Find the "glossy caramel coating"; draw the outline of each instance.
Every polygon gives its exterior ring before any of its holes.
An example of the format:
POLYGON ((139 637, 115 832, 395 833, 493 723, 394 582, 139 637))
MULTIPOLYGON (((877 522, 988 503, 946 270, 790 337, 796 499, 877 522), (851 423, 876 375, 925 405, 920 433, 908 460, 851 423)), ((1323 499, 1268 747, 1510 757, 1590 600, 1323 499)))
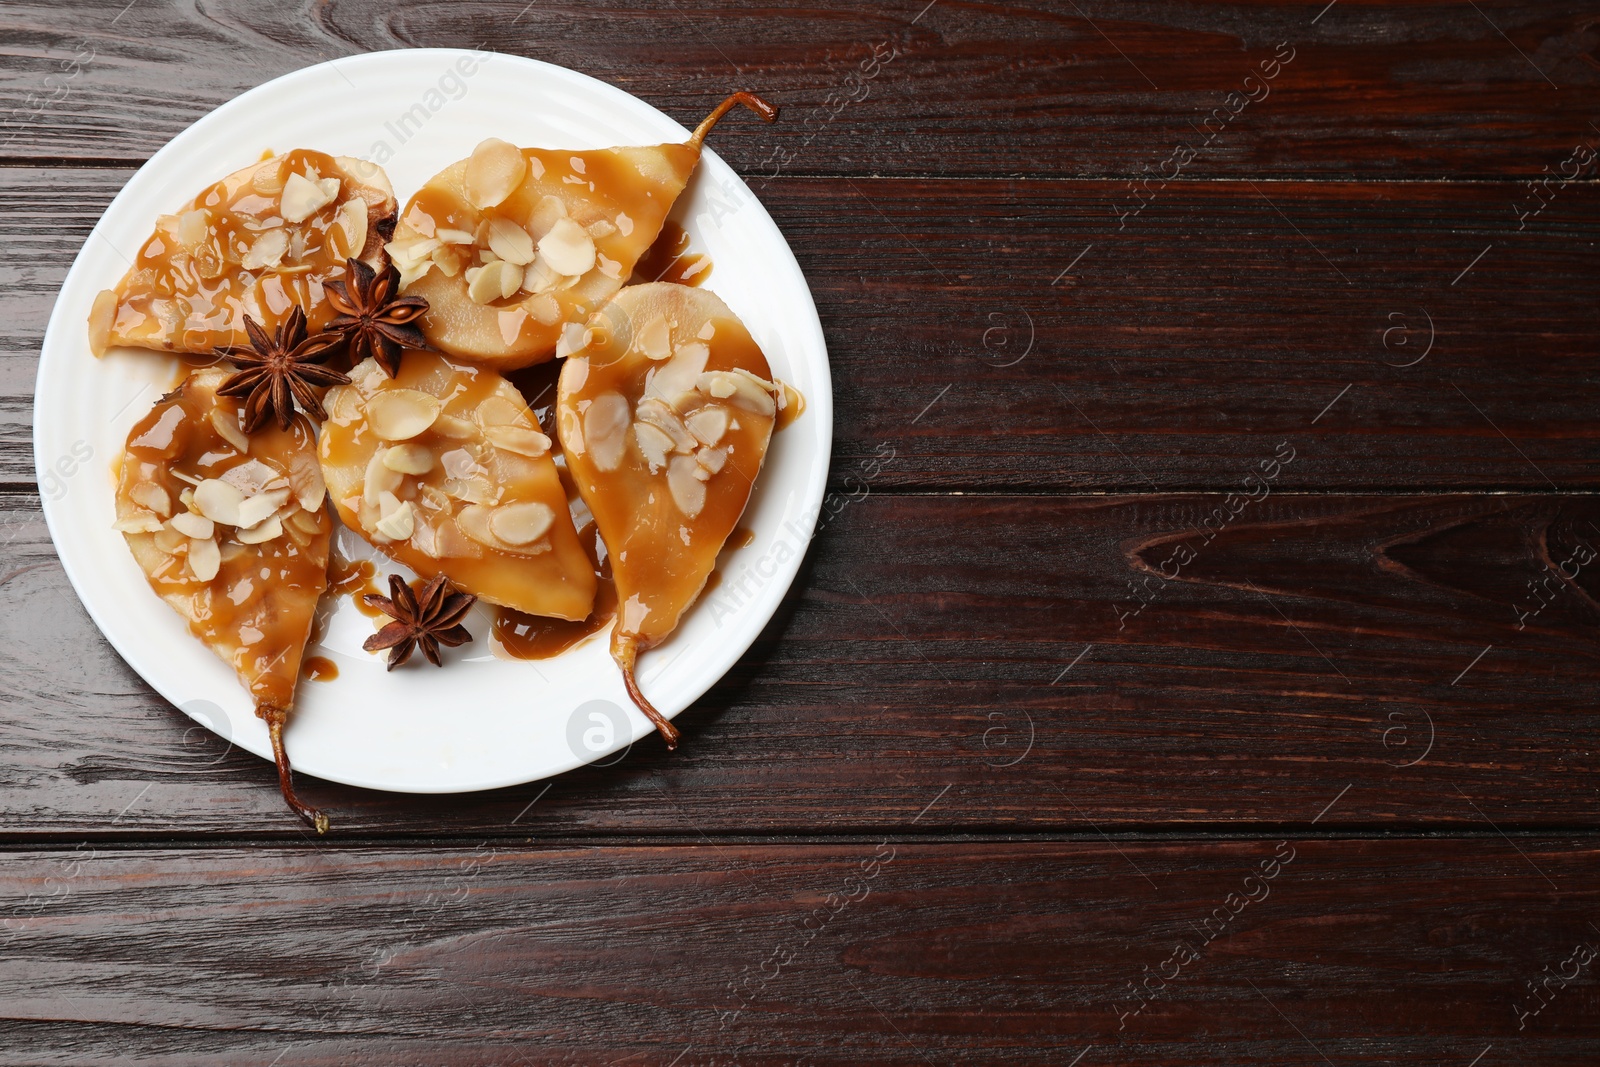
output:
MULTIPOLYGON (((633 691, 633 657, 670 636, 702 590, 722 548, 737 526, 765 457, 783 391, 771 382, 767 360, 743 324, 714 293, 679 285, 656 283, 625 288, 589 321, 587 343, 564 367, 559 381, 558 428, 570 472, 607 545, 618 597, 618 616, 611 647, 633 691)), ((647 714, 655 711, 635 692, 647 714)))
POLYGON ((595 568, 579 542, 547 439, 519 393, 500 374, 424 352, 407 352, 398 377, 390 379, 369 360, 351 369, 352 384, 329 390, 319 446, 323 473, 341 520, 384 552, 425 578, 444 573, 457 587, 488 602, 534 615, 581 621, 591 613, 596 589, 595 568))
POLYGON ((346 258, 354 257, 381 266, 382 231, 393 221, 397 205, 382 169, 360 160, 298 148, 245 168, 212 184, 174 214, 162 216, 119 285, 98 295, 90 317, 90 341, 97 355, 116 344, 205 355, 220 347, 249 345, 242 321, 247 314, 272 333, 293 305, 304 308, 313 335, 336 315, 323 293, 324 282, 344 278, 346 258), (307 180, 337 179, 339 187, 335 197, 298 222, 285 219, 285 190, 294 175, 307 180))

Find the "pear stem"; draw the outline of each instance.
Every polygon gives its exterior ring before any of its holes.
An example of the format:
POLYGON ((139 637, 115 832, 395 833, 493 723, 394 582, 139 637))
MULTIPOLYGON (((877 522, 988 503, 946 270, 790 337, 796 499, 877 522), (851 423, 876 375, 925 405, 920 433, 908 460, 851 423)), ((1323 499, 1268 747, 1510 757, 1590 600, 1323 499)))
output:
POLYGON ((637 638, 621 635, 613 644, 613 654, 622 672, 626 688, 634 702, 651 721, 664 740, 669 751, 676 749, 681 734, 670 721, 665 718, 641 692, 635 674, 635 663, 638 650, 637 638))
POLYGON ((724 100, 697 126, 687 144, 694 150, 699 151, 705 138, 722 117, 737 105, 742 105, 750 109, 767 122, 775 121, 778 115, 778 108, 755 94, 741 91, 733 94, 724 100))
POLYGON ((287 755, 282 734, 287 718, 287 710, 267 707, 258 709, 258 714, 267 722, 280 782, 280 788, 284 799, 292 810, 320 835, 325 834, 329 827, 328 817, 321 811, 300 801, 294 791, 292 771, 287 755))

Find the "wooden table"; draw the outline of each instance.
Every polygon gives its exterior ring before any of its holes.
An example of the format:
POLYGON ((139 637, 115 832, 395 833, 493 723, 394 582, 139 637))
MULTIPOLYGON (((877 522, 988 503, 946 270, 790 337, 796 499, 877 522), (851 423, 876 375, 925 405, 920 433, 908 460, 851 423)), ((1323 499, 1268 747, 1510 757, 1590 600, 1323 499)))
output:
POLYGON ((1290 1064, 1591 1065, 1600 1060, 1600 758, 1600 503, 1596 318, 1600 28, 1593 6, 1564 2, 911 2, 756 5, 736 0, 494 3, 14 0, 3 8, 0 302, 0 599, 3 844, 0 1061, 9 1064, 1290 1064), (378 48, 472 45, 537 57, 603 78, 689 121, 734 87, 758 89, 786 108, 776 127, 742 123, 715 144, 779 220, 812 284, 832 353, 838 409, 829 516, 783 609, 739 666, 683 717, 680 752, 645 742, 619 765, 489 794, 428 799, 303 783, 338 828, 314 842, 285 817, 269 765, 215 740, 153 694, 104 642, 68 587, 39 514, 29 424, 38 345, 62 275, 101 211, 139 163, 192 120, 251 86, 304 65, 378 48))

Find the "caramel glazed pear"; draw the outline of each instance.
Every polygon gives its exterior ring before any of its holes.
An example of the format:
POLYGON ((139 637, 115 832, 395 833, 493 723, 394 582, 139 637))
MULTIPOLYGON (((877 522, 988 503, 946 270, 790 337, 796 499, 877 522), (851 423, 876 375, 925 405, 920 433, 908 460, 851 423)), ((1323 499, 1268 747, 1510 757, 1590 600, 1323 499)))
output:
POLYGON ((460 624, 474 598, 548 619, 586 620, 596 605, 596 566, 577 535, 553 442, 503 371, 563 356, 555 417, 566 466, 607 547, 619 601, 611 648, 631 695, 672 747, 679 734, 639 690, 636 656, 669 636, 698 596, 747 503, 786 395, 745 326, 713 293, 663 282, 623 288, 692 174, 707 132, 737 104, 771 121, 777 110, 744 92, 724 100, 684 143, 585 151, 522 149, 493 138, 427 183, 400 213, 379 167, 298 149, 230 175, 160 222, 125 279, 94 302, 90 343, 218 354, 235 363, 194 372, 132 429, 120 472, 116 522, 152 588, 186 620, 192 633, 234 668, 268 725, 285 801, 321 833, 328 819, 296 797, 283 738, 318 600, 327 588, 333 512, 364 539, 423 577, 420 591, 394 578, 390 598, 367 597, 395 620, 366 644, 399 665, 415 646, 437 665, 441 649, 470 638, 460 624))

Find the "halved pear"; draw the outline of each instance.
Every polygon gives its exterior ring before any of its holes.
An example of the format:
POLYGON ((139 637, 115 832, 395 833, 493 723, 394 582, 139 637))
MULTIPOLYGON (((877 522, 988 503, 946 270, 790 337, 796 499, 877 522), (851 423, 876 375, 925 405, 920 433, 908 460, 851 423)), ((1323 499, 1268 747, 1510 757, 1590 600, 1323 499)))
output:
POLYGON ((611 647, 631 696, 673 748, 679 733, 641 693, 634 672, 637 654, 665 640, 701 592, 723 546, 742 515, 765 457, 784 390, 773 382, 766 358, 743 324, 720 298, 706 289, 653 282, 624 288, 589 320, 577 350, 561 370, 557 400, 558 430, 570 474, 593 514, 611 559, 619 606, 611 647))
POLYGON ((116 288, 100 292, 89 317, 89 341, 96 356, 117 345, 199 354, 250 343, 243 324, 248 314, 271 334, 292 306, 305 309, 310 334, 317 334, 336 314, 322 293, 325 282, 344 278, 346 258, 358 258, 382 270, 382 244, 392 230, 397 203, 383 169, 363 160, 298 149, 246 167, 213 184, 176 213, 159 217, 154 234, 141 246, 135 262, 116 288))
POLYGON ((403 291, 426 298, 430 309, 420 324, 431 345, 445 353, 505 372, 567 354, 558 348, 566 326, 579 323, 624 285, 639 258, 650 248, 699 159, 704 138, 727 111, 740 103, 771 122, 777 109, 752 94, 738 92, 721 103, 696 129, 687 143, 577 151, 518 147, 495 138, 480 143, 469 158, 456 162, 429 181, 405 207, 388 250, 401 273, 403 291))
POLYGON ((351 369, 352 384, 333 388, 323 400, 329 417, 322 425, 320 447, 323 475, 341 519, 379 549, 426 578, 445 573, 457 587, 484 600, 530 614, 578 621, 589 616, 597 589, 594 568, 578 539, 547 438, 516 388, 492 370, 454 363, 434 353, 410 350, 391 379, 370 359, 351 369))
POLYGON ((292 809, 321 833, 327 829, 327 817, 296 798, 283 738, 318 600, 328 583, 327 572, 332 523, 327 511, 312 422, 297 413, 286 431, 272 423, 249 437, 242 430, 240 401, 217 394, 230 372, 212 367, 192 374, 131 430, 116 491, 116 523, 153 590, 186 620, 191 632, 234 669, 269 728, 284 797, 292 809))

